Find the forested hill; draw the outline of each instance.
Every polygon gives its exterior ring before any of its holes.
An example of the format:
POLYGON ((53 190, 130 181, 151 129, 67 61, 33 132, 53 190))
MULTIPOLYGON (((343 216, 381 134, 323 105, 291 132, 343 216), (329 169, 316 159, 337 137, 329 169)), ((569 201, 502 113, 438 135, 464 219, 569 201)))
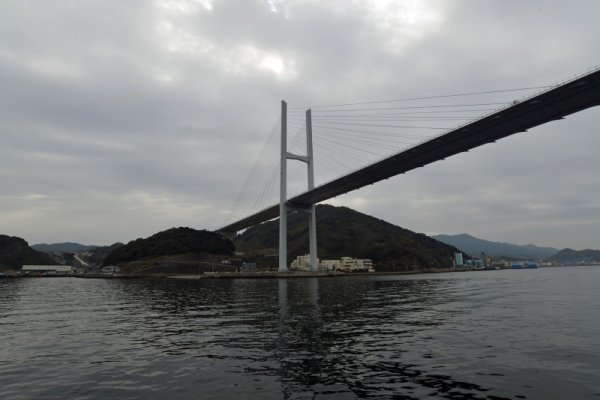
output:
POLYGON ((138 239, 116 248, 108 255, 104 261, 104 265, 123 263, 140 260, 150 257, 174 255, 190 253, 204 253, 212 255, 220 254, 225 255, 232 255, 234 251, 233 243, 229 240, 217 233, 204 230, 197 230, 190 228, 180 227, 163 231, 144 239, 138 239))
POLYGON ((29 246, 27 242, 21 238, 4 235, 0 235, 0 271, 7 270, 20 270, 23 265, 39 264, 40 265, 55 265, 56 263, 50 256, 44 253, 37 251, 29 246))
MULTIPOLYGON (((452 267, 453 254, 457 249, 422 234, 413 232, 382 220, 361 213, 346 207, 336 207, 329 205, 318 205, 316 210, 318 254, 320 259, 335 259, 345 256, 373 259, 377 270, 399 270, 441 268, 452 267)), ((259 253, 264 249, 278 249, 279 220, 274 220, 250 228, 234 239, 236 250, 250 254, 259 253)), ((296 256, 308 253, 308 219, 306 214, 295 213, 288 216, 288 265, 296 256)))
POLYGON ((579 251, 567 248, 562 250, 548 260, 558 263, 566 264, 589 263, 600 263, 600 250, 596 250, 588 249, 579 251))
POLYGON ((45 243, 32 245, 31 247, 39 251, 48 252, 68 252, 73 253, 86 252, 91 251, 98 247, 93 245, 85 245, 77 243, 71 242, 65 242, 63 243, 57 243, 47 244, 45 243))

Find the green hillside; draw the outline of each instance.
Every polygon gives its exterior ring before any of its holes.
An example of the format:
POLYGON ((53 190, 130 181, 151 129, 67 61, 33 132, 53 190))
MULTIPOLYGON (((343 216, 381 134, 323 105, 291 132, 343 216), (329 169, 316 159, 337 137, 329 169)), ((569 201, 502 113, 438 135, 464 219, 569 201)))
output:
POLYGON ((600 250, 585 249, 579 251, 567 248, 562 250, 548 260, 556 263, 567 264, 573 264, 600 263, 600 250))
POLYGON ((18 237, 13 237, 5 235, 0 235, 0 271, 13 270, 20 270, 23 265, 33 264, 36 265, 56 265, 56 262, 47 254, 37 251, 29 246, 27 242, 23 239, 18 237))
POLYGON ((109 254, 110 254, 118 248, 124 246, 124 243, 117 242, 113 244, 108 246, 98 246, 89 251, 83 255, 80 255, 80 258, 82 258, 87 262, 96 265, 101 265, 109 254))
POLYGON ((178 255, 191 253, 213 255, 219 254, 226 255, 231 255, 234 251, 233 243, 229 240, 216 233, 203 230, 195 230, 191 228, 180 227, 163 231, 144 239, 138 239, 121 246, 117 244, 110 254, 104 259, 104 265, 121 264, 153 257, 178 255))
POLYGON ((78 243, 70 242, 65 242, 63 243, 58 243, 48 244, 44 243, 40 244, 35 244, 30 246, 36 250, 45 252, 54 253, 52 252, 59 253, 66 252, 73 253, 77 253, 91 251, 99 246, 87 245, 83 245, 78 243))
MULTIPOLYGON (((346 256, 361 258, 370 258, 375 264, 376 270, 383 271, 440 268, 452 267, 453 254, 457 249, 422 234, 411 231, 345 207, 336 207, 328 205, 320 205, 316 207, 318 254, 320 259, 334 259, 346 256)), ((236 237, 234 241, 237 250, 253 256, 258 262, 269 262, 268 258, 262 260, 260 254, 269 253, 264 249, 278 249, 279 220, 274 220, 252 227, 236 237)), ((296 256, 308 253, 308 217, 304 214, 295 213, 288 216, 288 265, 296 256)), ((276 262, 275 258, 271 257, 271 263, 276 262)))

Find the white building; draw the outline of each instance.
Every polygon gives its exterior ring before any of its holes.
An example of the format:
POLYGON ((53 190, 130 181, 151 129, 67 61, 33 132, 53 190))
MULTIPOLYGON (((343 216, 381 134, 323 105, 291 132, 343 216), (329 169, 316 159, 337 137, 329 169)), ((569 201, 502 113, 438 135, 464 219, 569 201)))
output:
POLYGON ((336 271, 341 270, 341 260, 321 260, 320 266, 324 268, 325 270, 330 271, 336 271))
POLYGON ((111 274, 120 273, 121 269, 120 267, 113 265, 109 265, 111 266, 105 266, 100 269, 100 272, 104 274, 111 274))
MULTIPOLYGON (((291 265, 291 269, 294 270, 305 271, 309 271, 311 270, 310 259, 310 255, 308 254, 306 255, 299 256, 294 260, 292 261, 291 265)), ((319 260, 317 257, 317 265, 321 266, 320 265, 319 260)))
POLYGON ((72 272, 72 267, 64 265, 22 265, 22 272, 26 274, 66 274, 72 272))
POLYGON ((368 259, 357 259, 349 257, 342 257, 340 261, 342 262, 340 267, 342 271, 349 272, 355 272, 359 271, 368 272, 374 272, 372 260, 368 259))
MULTIPOLYGON (((338 260, 317 260, 320 271, 330 271, 353 272, 374 272, 372 261, 369 259, 357 259, 350 257, 343 257, 338 260)), ((306 271, 310 271, 310 255, 302 255, 304 256, 299 256, 292 262, 291 267, 292 270, 306 271)))

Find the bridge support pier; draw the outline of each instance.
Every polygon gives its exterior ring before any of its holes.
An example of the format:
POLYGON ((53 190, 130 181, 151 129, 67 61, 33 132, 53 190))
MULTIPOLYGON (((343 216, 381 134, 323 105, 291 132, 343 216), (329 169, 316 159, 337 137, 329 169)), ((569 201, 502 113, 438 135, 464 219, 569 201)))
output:
POLYGON ((287 182, 287 105, 285 101, 282 101, 281 106, 281 138, 280 173, 280 210, 279 233, 279 272, 287 272, 288 269, 287 264, 287 192, 286 188, 287 182))
POLYGON ((292 159, 307 163, 307 170, 308 190, 314 189, 314 163, 312 133, 312 123, 311 110, 306 110, 306 133, 307 155, 303 156, 290 153, 287 150, 287 105, 285 101, 282 101, 281 110, 281 153, 280 164, 280 196, 279 247, 279 272, 287 272, 287 211, 293 209, 309 213, 309 235, 310 269, 313 272, 318 271, 317 242, 316 231, 316 208, 313 203, 309 208, 299 210, 299 209, 287 204, 287 160, 292 159))
MULTIPOLYGON (((314 160, 312 134, 312 115, 310 109, 306 111, 306 130, 307 152, 307 170, 308 190, 314 190, 314 160)), ((310 258, 311 272, 318 272, 317 242, 316 223, 316 207, 313 203, 310 208, 309 223, 309 246, 310 258)))
POLYGON ((309 222, 309 244, 310 258, 311 272, 318 272, 317 242, 316 233, 316 208, 313 204, 310 209, 309 222))

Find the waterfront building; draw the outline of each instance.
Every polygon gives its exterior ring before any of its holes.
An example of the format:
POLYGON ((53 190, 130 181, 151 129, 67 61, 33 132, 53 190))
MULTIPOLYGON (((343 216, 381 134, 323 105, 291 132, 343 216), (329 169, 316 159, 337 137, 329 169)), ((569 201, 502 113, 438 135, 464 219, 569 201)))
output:
POLYGON ((51 275, 58 274, 64 274, 71 273, 73 270, 71 266, 61 265, 23 265, 21 271, 26 274, 47 274, 51 275))
POLYGON ((341 270, 341 260, 337 260, 333 259, 334 260, 321 260, 320 265, 324 269, 328 271, 334 271, 341 270))
POLYGON ((225 259, 221 261, 221 264, 235 266, 242 266, 243 262, 242 263, 242 259, 237 258, 234 258, 230 259, 225 259))
POLYGON ((109 265, 111 266, 105 266, 100 269, 100 272, 103 274, 109 274, 120 273, 121 269, 120 267, 113 265, 109 265))
POLYGON ((254 273, 257 271, 257 267, 256 263, 246 262, 244 262, 240 268, 240 272, 243 273, 254 273))
POLYGON ((371 259, 356 259, 349 257, 342 257, 340 261, 341 261, 341 270, 348 272, 358 271, 373 272, 372 263, 371 259))
MULTIPOLYGON (((303 255, 299 256, 294 260, 292 261, 291 265, 291 269, 293 270, 306 271, 310 271, 310 256, 308 253, 307 255, 303 255)), ((320 265, 319 260, 317 257, 317 265, 320 265)))
POLYGON ((471 259, 464 261, 463 265, 467 265, 466 266, 478 269, 483 269, 485 268, 485 264, 483 260, 479 259, 471 259))
POLYGON ((537 263, 530 261, 520 261, 511 264, 511 269, 534 269, 538 268, 538 267, 537 263))
POLYGON ((463 258, 463 254, 460 252, 456 252, 455 255, 455 266, 458 267, 462 266, 464 265, 463 258))
MULTIPOLYGON (((322 271, 358 272, 374 272, 372 260, 368 259, 357 259, 350 257, 340 257, 342 259, 318 260, 319 270, 322 271)), ((298 256, 291 264, 291 270, 310 271, 310 255, 298 256)))

